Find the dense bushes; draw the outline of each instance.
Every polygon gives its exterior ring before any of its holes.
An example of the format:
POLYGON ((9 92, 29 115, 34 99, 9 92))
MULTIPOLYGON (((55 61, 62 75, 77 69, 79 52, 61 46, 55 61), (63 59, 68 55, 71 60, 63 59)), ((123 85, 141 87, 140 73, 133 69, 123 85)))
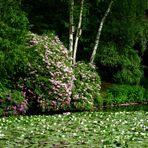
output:
POLYGON ((124 53, 121 55, 120 56, 120 60, 118 62, 119 67, 120 67, 122 68, 118 70, 118 72, 114 75, 114 79, 116 83, 117 82, 121 84, 140 84, 140 81, 143 75, 143 67, 141 65, 141 58, 136 51, 133 51, 135 50, 129 47, 128 47, 124 49, 123 50, 124 53))
POLYGON ((1 15, 0 16, 0 69, 0 115, 25 114, 27 110, 28 106, 22 92, 18 89, 16 89, 16 83, 18 82, 20 75, 22 75, 25 71, 25 66, 28 62, 26 57, 24 53, 25 49, 26 36, 28 29, 28 20, 25 14, 20 8, 20 0, 18 1, 6 0, 8 1, 1 1, 0 4, 1 15))
POLYGON ((95 103, 99 104, 103 103, 102 102, 100 95, 100 85, 101 83, 100 78, 97 73, 95 68, 89 65, 82 62, 78 62, 75 66, 74 68, 74 72, 76 80, 75 79, 74 84, 72 96, 72 101, 71 103, 72 109, 77 110, 92 110, 94 106, 95 103))
POLYGON ((147 99, 144 96, 145 90, 144 88, 140 86, 120 85, 115 84, 113 85, 107 90, 107 94, 104 98, 104 104, 115 104, 130 103, 139 103, 144 101, 147 99))
POLYGON ((28 43, 28 47, 26 50, 26 56, 28 57, 28 61, 29 61, 27 70, 25 75, 20 78, 19 82, 19 86, 22 87, 23 85, 23 91, 25 91, 26 96, 25 96, 28 100, 28 102, 33 103, 37 108, 38 106, 39 111, 49 111, 66 110, 68 106, 69 107, 71 99, 72 86, 74 77, 72 68, 71 67, 67 49, 62 44, 57 36, 51 34, 48 36, 46 35, 40 36, 36 34, 30 33, 29 36, 28 43))
POLYGON ((11 115, 15 115, 26 114, 27 110, 28 110, 28 106, 27 102, 24 97, 22 92, 15 90, 10 90, 6 88, 0 83, 0 116, 4 115, 6 116, 11 115))
POLYGON ((8 88, 9 87, 11 86, 17 81, 18 77, 18 73, 24 72, 25 70, 24 64, 27 59, 25 58, 24 53, 24 49, 26 40, 26 36, 28 29, 28 22, 27 18, 24 13, 24 12, 21 11, 19 6, 20 4, 20 0, 19 1, 13 0, 15 1, 9 0, 5 1, 1 1, 0 4, 1 15, 0 16, 0 63, 0 82, 2 82, 6 84, 8 88))
POLYGON ((72 65, 70 64, 70 60, 68 56, 68 51, 59 40, 57 36, 50 34, 49 36, 45 35, 41 36, 31 33, 27 50, 26 55, 28 54, 28 60, 29 62, 27 76, 20 78, 19 86, 23 86, 23 91, 25 91, 26 98, 28 99, 28 103, 32 105, 33 108, 37 108, 41 111, 46 111, 72 110, 89 110, 93 109, 94 103, 101 104, 100 93, 99 94, 100 86, 100 78, 96 72, 94 68, 87 64, 80 62, 75 65, 72 70, 72 65), (74 69, 74 74, 73 72, 74 69))
POLYGON ((12 82, 9 84, 10 79, 6 76, 3 82, 2 80, 4 86, 11 89, 11 91, 8 89, 1 89, 1 101, 4 103, 0 105, 3 112, 8 112, 14 114, 25 114, 27 108, 29 111, 29 113, 37 113, 53 111, 68 110, 92 110, 95 104, 101 104, 102 102, 99 91, 100 89, 100 78, 96 72, 94 67, 93 69, 89 64, 77 63, 73 68, 70 62, 70 58, 68 56, 68 51, 60 41, 57 36, 52 34, 40 36, 29 32, 26 47, 20 52, 23 52, 23 57, 18 56, 18 61, 21 63, 16 66, 19 71, 15 71, 13 68, 8 70, 13 72, 17 75, 12 75, 12 82), (24 102, 26 103, 26 107, 23 112, 19 112, 21 107, 24 102), (11 102, 6 99, 10 96, 12 96, 11 102), (74 73, 72 72, 74 68, 74 73))
MULTIPOLYGON (((24 13, 20 8, 21 0, 8 0, 4 2, 0 2, 0 9, 1 11, 0 20, 0 81, 1 85, 0 90, 0 115, 19 114, 25 114, 28 109, 32 112, 38 111, 39 113, 43 112, 65 110, 92 110, 95 104, 100 105, 104 102, 100 96, 100 78, 96 72, 96 69, 89 65, 79 61, 73 68, 70 62, 71 59, 68 56, 68 52, 57 36, 50 34, 40 36, 32 33, 28 33, 28 20, 24 13)), ((132 38, 132 44, 126 41, 126 37, 131 38, 127 35, 125 38, 121 35, 126 42, 126 44, 122 45, 124 42, 117 43, 109 37, 109 41, 103 40, 106 43, 101 42, 98 54, 98 65, 110 67, 112 73, 107 72, 116 83, 125 84, 139 84, 143 73, 140 54, 144 53, 146 41, 147 41, 144 32, 145 28, 143 27, 141 34, 137 39, 132 38), (141 36, 144 37, 144 42, 140 50, 136 50, 135 46, 136 42, 141 43, 141 36)), ((135 86, 121 85, 123 86, 114 86, 109 90, 105 100, 105 104, 112 104, 128 102, 141 102, 145 100, 143 96, 145 90, 141 87, 135 86)), ((81 39, 80 42, 80 46, 86 48, 82 44, 86 42, 90 45, 88 40, 92 41, 92 39, 87 40, 81 39)), ((48 32, 49 30, 48 25, 43 29, 36 29, 40 32, 48 32)), ((87 25, 83 24, 85 34, 90 29, 86 29, 87 25)), ((65 33, 58 25, 56 30, 60 30, 61 34, 65 33)), ((37 17, 41 19, 42 15, 37 14, 37 17)), ((54 28, 52 23, 49 25, 54 28)), ((115 22, 121 25, 119 21, 115 22)), ((52 4, 56 7, 56 3, 52 4)), ((68 25, 64 21, 64 25, 68 25)), ((119 30, 114 34, 118 34, 119 30)), ((146 92, 144 96, 148 96, 146 92)), ((137 36, 136 31, 134 36, 137 36)), ((63 6, 61 4, 57 7, 63 6)), ((35 4, 39 5, 35 1, 35 4)), ((27 10, 31 10, 31 6, 30 8, 27 10)), ((65 6, 62 11, 65 10, 65 6)), ((109 70, 106 67, 105 70, 109 70)))
POLYGON ((140 84, 140 81, 143 75, 143 68, 141 65, 141 58, 138 54, 133 48, 129 47, 121 48, 121 49, 113 44, 114 43, 109 43, 101 47, 97 56, 97 60, 98 64, 102 67, 103 65, 104 67, 105 68, 101 69, 103 74, 104 74, 104 70, 107 74, 105 79, 109 78, 108 79, 120 84, 132 84, 130 85, 137 84, 135 85, 140 84))

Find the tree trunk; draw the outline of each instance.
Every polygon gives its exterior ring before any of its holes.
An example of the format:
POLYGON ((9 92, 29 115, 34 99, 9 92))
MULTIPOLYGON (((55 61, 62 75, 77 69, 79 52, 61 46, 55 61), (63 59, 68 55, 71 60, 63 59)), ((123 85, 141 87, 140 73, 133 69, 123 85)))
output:
POLYGON ((70 17, 69 15, 70 19, 69 17, 70 21, 69 34, 69 55, 72 60, 73 50, 73 46, 74 38, 73 40, 74 28, 74 23, 73 18, 74 4, 74 0, 70 0, 70 15, 69 13, 70 17))
POLYGON ((73 64, 77 63, 76 62, 76 58, 78 43, 79 37, 80 37, 82 32, 81 28, 82 20, 83 10, 84 0, 81 0, 81 5, 79 19, 78 26, 76 36, 74 47, 73 60, 73 64))
POLYGON ((92 54, 90 60, 90 64, 93 65, 96 54, 97 49, 99 44, 101 32, 103 27, 103 25, 107 16, 109 13, 110 12, 113 1, 114 0, 111 0, 110 4, 109 4, 108 8, 105 13, 102 19, 99 27, 98 30, 96 38, 95 43, 92 54))

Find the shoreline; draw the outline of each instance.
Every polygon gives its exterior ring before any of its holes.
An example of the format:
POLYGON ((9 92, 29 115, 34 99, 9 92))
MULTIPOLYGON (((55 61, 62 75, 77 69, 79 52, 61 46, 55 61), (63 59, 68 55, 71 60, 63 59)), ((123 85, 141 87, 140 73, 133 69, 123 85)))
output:
POLYGON ((94 107, 95 110, 104 109, 108 109, 114 107, 123 107, 134 106, 147 105, 148 105, 148 102, 144 102, 140 103, 132 102, 134 103, 128 103, 118 104, 106 105, 98 106, 94 107))

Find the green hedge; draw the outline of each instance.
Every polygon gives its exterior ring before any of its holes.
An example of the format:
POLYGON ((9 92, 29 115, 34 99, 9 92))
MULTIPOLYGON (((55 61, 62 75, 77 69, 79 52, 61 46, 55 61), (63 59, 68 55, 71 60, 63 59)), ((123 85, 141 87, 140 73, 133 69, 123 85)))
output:
POLYGON ((128 85, 121 85, 113 84, 111 88, 108 89, 106 93, 108 94, 104 97, 104 104, 115 104, 130 103, 138 103, 142 102, 146 100, 144 96, 145 90, 144 88, 140 86, 128 85))

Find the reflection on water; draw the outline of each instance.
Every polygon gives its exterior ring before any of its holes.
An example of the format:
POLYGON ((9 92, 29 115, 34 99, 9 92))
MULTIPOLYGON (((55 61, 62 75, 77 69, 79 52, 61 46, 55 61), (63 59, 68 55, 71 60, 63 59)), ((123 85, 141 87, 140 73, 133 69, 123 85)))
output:
POLYGON ((119 111, 148 111, 148 104, 144 104, 146 105, 134 105, 124 106, 120 106, 106 107, 102 109, 100 109, 98 110, 105 111, 116 111, 114 112, 119 111))

